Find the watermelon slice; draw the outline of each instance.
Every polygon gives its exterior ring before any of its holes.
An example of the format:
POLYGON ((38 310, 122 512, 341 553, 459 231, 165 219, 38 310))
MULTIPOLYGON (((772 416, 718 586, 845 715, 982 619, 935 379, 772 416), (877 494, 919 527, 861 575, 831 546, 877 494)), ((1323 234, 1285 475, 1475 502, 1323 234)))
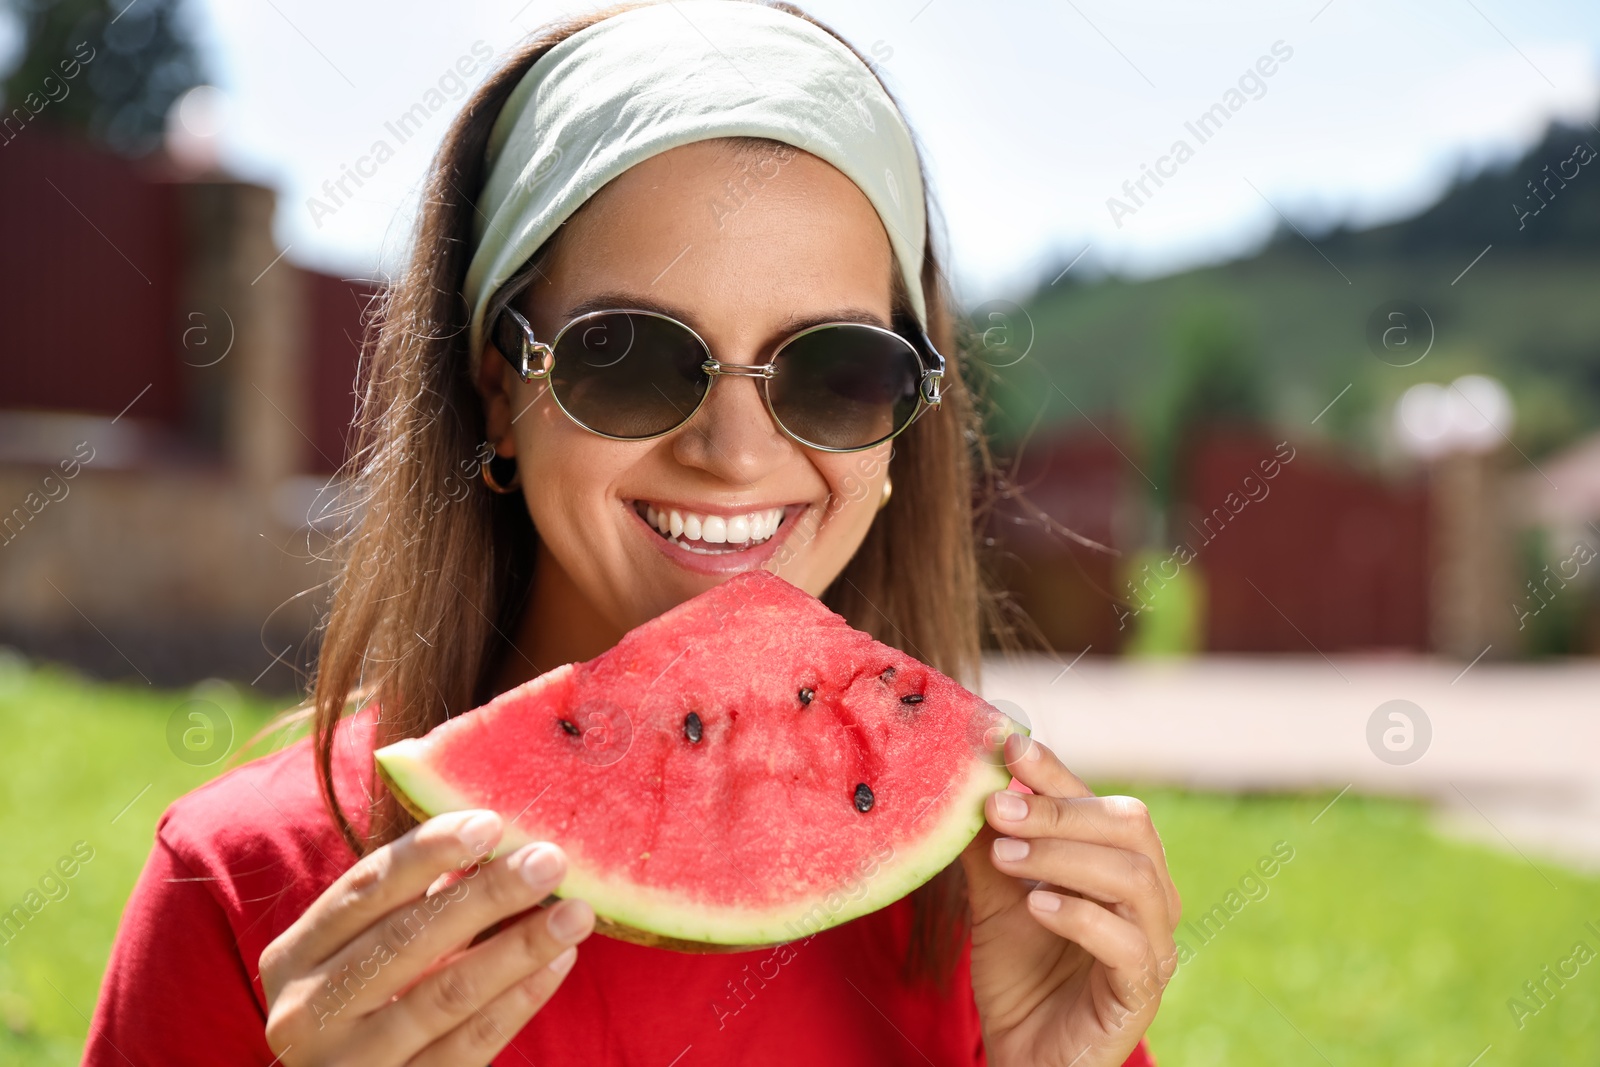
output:
POLYGON ((496 809, 508 820, 502 851, 533 839, 556 841, 569 855, 568 875, 555 895, 589 900, 601 931, 625 940, 695 952, 789 942, 881 908, 921 885, 953 860, 982 826, 984 797, 1011 780, 998 747, 1019 725, 943 674, 855 629, 811 596, 765 571, 741 573, 628 633, 616 647, 591 661, 559 667, 428 733, 378 750, 378 770, 400 799, 419 818, 466 808, 496 809))

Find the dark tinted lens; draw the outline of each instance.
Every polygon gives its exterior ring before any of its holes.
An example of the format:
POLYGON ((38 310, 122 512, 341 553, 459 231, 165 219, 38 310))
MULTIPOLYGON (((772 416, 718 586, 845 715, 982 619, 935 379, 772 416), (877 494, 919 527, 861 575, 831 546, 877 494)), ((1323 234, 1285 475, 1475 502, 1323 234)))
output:
POLYGON ((905 426, 916 411, 922 367, 909 343, 899 336, 864 326, 842 325, 819 328, 792 340, 778 353, 776 375, 767 383, 773 409, 782 425, 794 436, 817 446, 837 449, 858 448, 879 442, 905 426))
POLYGON ((709 382, 701 367, 709 354, 694 334, 670 320, 647 314, 610 311, 574 322, 562 335, 556 347, 550 381, 558 400, 576 420, 593 430, 618 438, 647 438, 670 431, 693 414, 709 382))

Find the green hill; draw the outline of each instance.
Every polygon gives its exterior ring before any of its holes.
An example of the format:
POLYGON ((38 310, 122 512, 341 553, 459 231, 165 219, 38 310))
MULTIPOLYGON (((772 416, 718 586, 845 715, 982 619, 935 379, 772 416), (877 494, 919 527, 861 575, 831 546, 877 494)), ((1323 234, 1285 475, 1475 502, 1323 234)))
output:
POLYGON ((1535 457, 1600 424, 1600 160, 1587 145, 1600 145, 1600 132, 1552 128, 1537 147, 1512 164, 1459 180, 1438 203, 1411 219, 1366 231, 1307 232, 1317 248, 1286 226, 1253 257, 1146 281, 1104 280, 1043 286, 1022 304, 1034 331, 1032 348, 1021 362, 995 368, 996 435, 1003 444, 1015 441, 1037 418, 1044 429, 1089 418, 1133 425, 1138 446, 1159 451, 1179 413, 1205 417, 1173 390, 1217 390, 1219 377, 1232 379, 1224 395, 1244 389, 1259 394, 1262 419, 1302 433, 1322 433, 1374 454, 1382 449, 1391 404, 1409 384, 1480 371, 1505 380, 1517 401, 1517 445, 1535 457), (1436 340, 1424 359, 1409 368, 1378 358, 1368 341, 1368 321, 1386 302, 1413 301, 1431 316, 1436 340), (1215 365, 1216 337, 1228 337, 1225 365, 1215 365), (1545 201, 1537 200, 1527 184, 1536 178, 1545 201), (1348 386, 1349 390, 1318 420, 1320 412, 1348 386))

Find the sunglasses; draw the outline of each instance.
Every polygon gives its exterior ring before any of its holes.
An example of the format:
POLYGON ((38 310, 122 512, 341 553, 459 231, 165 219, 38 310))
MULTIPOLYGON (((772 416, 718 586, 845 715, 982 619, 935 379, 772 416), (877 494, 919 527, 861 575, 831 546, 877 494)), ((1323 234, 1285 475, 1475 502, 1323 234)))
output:
POLYGON ((638 309, 597 310, 571 319, 549 343, 536 340, 532 326, 521 313, 507 305, 494 320, 491 339, 525 382, 545 381, 561 410, 582 428, 614 440, 638 441, 664 436, 689 422, 704 402, 716 377, 739 376, 756 379, 770 414, 783 433, 802 445, 827 452, 852 452, 871 448, 896 436, 929 409, 939 407, 945 360, 918 326, 920 346, 895 331, 867 324, 836 322, 812 326, 783 339, 766 364, 726 364, 714 358, 707 343, 689 326, 664 314, 638 309))

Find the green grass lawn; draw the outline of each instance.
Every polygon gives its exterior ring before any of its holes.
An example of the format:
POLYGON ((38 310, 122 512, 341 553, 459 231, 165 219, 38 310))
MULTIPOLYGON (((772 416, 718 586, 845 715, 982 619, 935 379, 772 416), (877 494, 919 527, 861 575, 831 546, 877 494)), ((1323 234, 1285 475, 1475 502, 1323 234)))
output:
MULTIPOLYGON (((156 691, 143 684, 111 685, 88 682, 58 669, 27 670, 12 657, 0 657, 0 717, 5 739, 0 746, 0 838, 5 844, 5 861, 0 866, 0 911, 9 911, 83 841, 93 856, 52 896, 13 940, 0 946, 0 1064, 77 1064, 102 974, 124 903, 151 847, 156 820, 170 801, 227 768, 229 759, 201 767, 178 757, 169 745, 169 724, 177 714, 179 751, 186 731, 204 722, 187 718, 190 712, 221 708, 232 721, 235 746, 253 735, 278 707, 251 695, 249 689, 218 684, 188 692, 156 691)), ((192 733, 188 740, 203 747, 208 739, 192 733)))
MULTIPOLYGON (((1163 833, 1187 914, 1179 936, 1190 950, 1150 1036, 1163 1067, 1311 1064, 1467 1067, 1488 1047, 1477 1066, 1600 1063, 1600 957, 1590 959, 1540 1007, 1521 988, 1571 957, 1578 941, 1600 953, 1600 939, 1584 923, 1600 928, 1600 883, 1545 863, 1442 839, 1430 830, 1426 811, 1408 804, 1346 795, 1328 808, 1332 795, 1240 797, 1121 787, 1146 799, 1163 833), (1276 849, 1278 863, 1270 879, 1256 865, 1276 849), (1527 1003, 1520 1027, 1506 1003, 1514 997, 1527 1003), (1204 932, 1195 925, 1217 906, 1204 932)), ((156 820, 166 803, 228 765, 194 766, 177 756, 197 698, 228 712, 237 742, 252 735, 277 707, 238 689, 218 687, 188 693, 89 683, 56 669, 29 669, 0 658, 0 716, 7 738, 0 750, 0 831, 7 857, 0 869, 0 907, 10 910, 81 840, 94 854, 12 941, 0 947, 0 1064, 76 1064, 120 910, 147 853, 156 820)))
POLYGON ((1545 862, 1440 838, 1420 806, 1346 795, 1319 817, 1333 796, 1247 797, 1131 789, 1146 799, 1161 830, 1186 910, 1178 938, 1194 952, 1174 980, 1149 1037, 1162 1062, 1185 1067, 1296 1063, 1467 1067, 1486 1049, 1477 1066, 1600 1063, 1600 955, 1589 961, 1541 1007, 1521 987, 1571 957, 1578 941, 1600 954, 1600 879, 1582 877, 1545 862), (1294 852, 1271 879, 1260 878, 1256 865, 1280 841, 1294 852), (1239 909, 1201 935, 1192 927, 1217 904, 1239 909), (1507 1006, 1512 997, 1525 1001, 1530 1011, 1515 1017, 1507 1006))

